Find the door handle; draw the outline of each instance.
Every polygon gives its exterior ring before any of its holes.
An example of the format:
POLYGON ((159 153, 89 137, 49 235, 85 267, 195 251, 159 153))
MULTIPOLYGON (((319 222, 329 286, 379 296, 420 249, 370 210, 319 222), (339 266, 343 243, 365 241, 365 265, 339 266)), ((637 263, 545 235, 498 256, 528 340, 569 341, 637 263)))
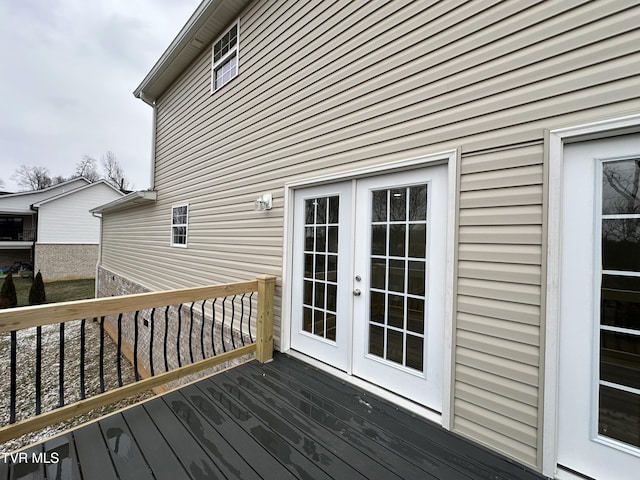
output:
POLYGON ((356 289, 353 291, 353 295, 356 296, 360 296, 361 294, 361 293, 360 289, 356 289))

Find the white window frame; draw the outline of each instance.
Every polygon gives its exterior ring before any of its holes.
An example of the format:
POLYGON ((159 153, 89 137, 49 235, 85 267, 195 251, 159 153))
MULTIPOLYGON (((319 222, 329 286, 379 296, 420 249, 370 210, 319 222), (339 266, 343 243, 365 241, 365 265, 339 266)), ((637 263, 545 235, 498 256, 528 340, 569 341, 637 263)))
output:
POLYGON ((183 248, 187 248, 188 242, 188 236, 189 206, 188 202, 187 203, 179 204, 171 206, 171 216, 170 223, 171 221, 170 235, 170 246, 175 247, 183 248), (186 214, 185 223, 174 223, 174 211, 179 208, 186 208, 186 214), (185 238, 184 243, 180 243, 174 242, 174 229, 178 227, 185 227, 185 238))
POLYGON ((213 42, 211 49, 211 57, 212 61, 211 74, 211 92, 212 94, 226 85, 231 82, 234 78, 238 76, 239 70, 239 54, 240 32, 240 23, 237 19, 228 29, 213 42), (236 28, 236 40, 235 45, 218 60, 215 62, 214 55, 215 46, 222 40, 225 35, 234 28, 236 28), (234 55, 236 60, 235 72, 231 78, 218 87, 216 84, 216 71, 224 67, 234 55))

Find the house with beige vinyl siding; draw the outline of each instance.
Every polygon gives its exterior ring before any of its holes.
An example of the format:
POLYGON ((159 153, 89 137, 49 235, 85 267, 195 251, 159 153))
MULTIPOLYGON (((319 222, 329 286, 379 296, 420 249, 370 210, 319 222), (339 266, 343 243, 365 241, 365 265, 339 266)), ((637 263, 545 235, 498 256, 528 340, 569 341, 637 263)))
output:
POLYGON ((515 461, 555 478, 633 478, 640 467, 640 360, 638 225, 640 134, 640 2, 632 0, 464 1, 247 1, 204 0, 134 93, 153 109, 152 188, 103 206, 99 290, 101 295, 239 281, 261 274, 276 274, 275 347, 357 383, 515 461))

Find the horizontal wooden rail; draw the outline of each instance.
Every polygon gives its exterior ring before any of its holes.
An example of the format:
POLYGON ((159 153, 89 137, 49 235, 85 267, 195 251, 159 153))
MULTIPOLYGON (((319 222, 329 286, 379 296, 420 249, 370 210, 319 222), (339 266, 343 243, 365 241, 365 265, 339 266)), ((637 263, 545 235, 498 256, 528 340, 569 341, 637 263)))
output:
POLYGON ((219 285, 128 295, 57 303, 0 310, 0 332, 5 332, 81 319, 95 318, 124 312, 137 311, 169 305, 253 292, 258 290, 258 280, 224 284, 219 285))
POLYGON ((4 427, 0 428, 0 444, 16 437, 89 412, 94 409, 152 389, 166 383, 220 364, 233 359, 256 351, 256 344, 250 344, 222 354, 167 372, 99 394, 89 398, 39 415, 4 427))
POLYGON ((15 420, 16 402, 16 371, 18 367, 15 353, 17 330, 48 325, 59 325, 60 337, 59 387, 60 395, 59 408, 39 414, 40 384, 39 378, 41 329, 36 329, 36 382, 35 386, 36 416, 0 428, 0 444, 16 437, 77 416, 136 394, 161 387, 167 383, 248 354, 255 354, 258 361, 265 362, 271 360, 273 348, 273 314, 275 277, 270 275, 258 275, 255 280, 210 286, 101 298, 0 310, 0 332, 11 332, 11 397, 10 412, 15 420), (80 379, 81 400, 64 406, 64 323, 81 319, 80 350, 80 379), (164 370, 170 369, 167 362, 167 339, 169 306, 177 306, 177 348, 178 368, 154 375, 153 360, 153 311, 164 306, 164 370), (100 318, 99 373, 101 393, 85 398, 84 379, 85 320, 100 318), (105 392, 103 381, 103 345, 105 333, 112 337, 117 346, 117 365, 118 383, 122 385, 120 374, 120 355, 124 354, 133 364, 136 378, 135 382, 105 392), (232 331, 230 339, 232 350, 226 351, 224 339, 222 345, 223 353, 217 353, 212 343, 213 357, 205 358, 205 305, 207 300, 214 300, 209 306, 212 310, 210 330, 213 343, 214 327, 222 334, 227 330, 233 330, 234 302, 237 295, 242 295, 240 326, 241 347, 236 347, 232 331), (150 373, 146 371, 137 348, 139 313, 144 310, 152 310, 150 319, 151 333, 148 352, 150 373), (190 365, 180 364, 180 348, 181 308, 191 302, 188 312, 190 365), (203 360, 195 362, 192 348, 193 332, 193 303, 203 301, 200 307, 202 320, 199 332, 203 360), (133 323, 134 332, 133 349, 121 343, 120 322, 124 313, 135 312, 133 323), (250 292, 247 325, 250 344, 246 345, 243 336, 244 296, 250 292), (254 292, 258 292, 255 330, 256 338, 252 338, 250 325, 252 297, 254 292), (225 300, 231 296, 231 323, 225 326, 225 300), (221 311, 221 324, 216 328, 215 301, 218 297, 224 299, 219 305, 221 311), (118 315, 117 330, 104 319, 111 315, 118 315), (139 380, 139 371, 145 378, 139 380))

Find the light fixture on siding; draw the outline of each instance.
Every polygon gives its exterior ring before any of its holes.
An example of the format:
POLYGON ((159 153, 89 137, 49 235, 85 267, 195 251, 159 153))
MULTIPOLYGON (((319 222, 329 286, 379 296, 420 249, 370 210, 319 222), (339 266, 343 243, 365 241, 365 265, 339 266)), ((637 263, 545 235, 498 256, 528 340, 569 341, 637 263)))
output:
POLYGON ((266 193, 257 198, 254 203, 254 211, 264 211, 272 209, 272 193, 266 193))

